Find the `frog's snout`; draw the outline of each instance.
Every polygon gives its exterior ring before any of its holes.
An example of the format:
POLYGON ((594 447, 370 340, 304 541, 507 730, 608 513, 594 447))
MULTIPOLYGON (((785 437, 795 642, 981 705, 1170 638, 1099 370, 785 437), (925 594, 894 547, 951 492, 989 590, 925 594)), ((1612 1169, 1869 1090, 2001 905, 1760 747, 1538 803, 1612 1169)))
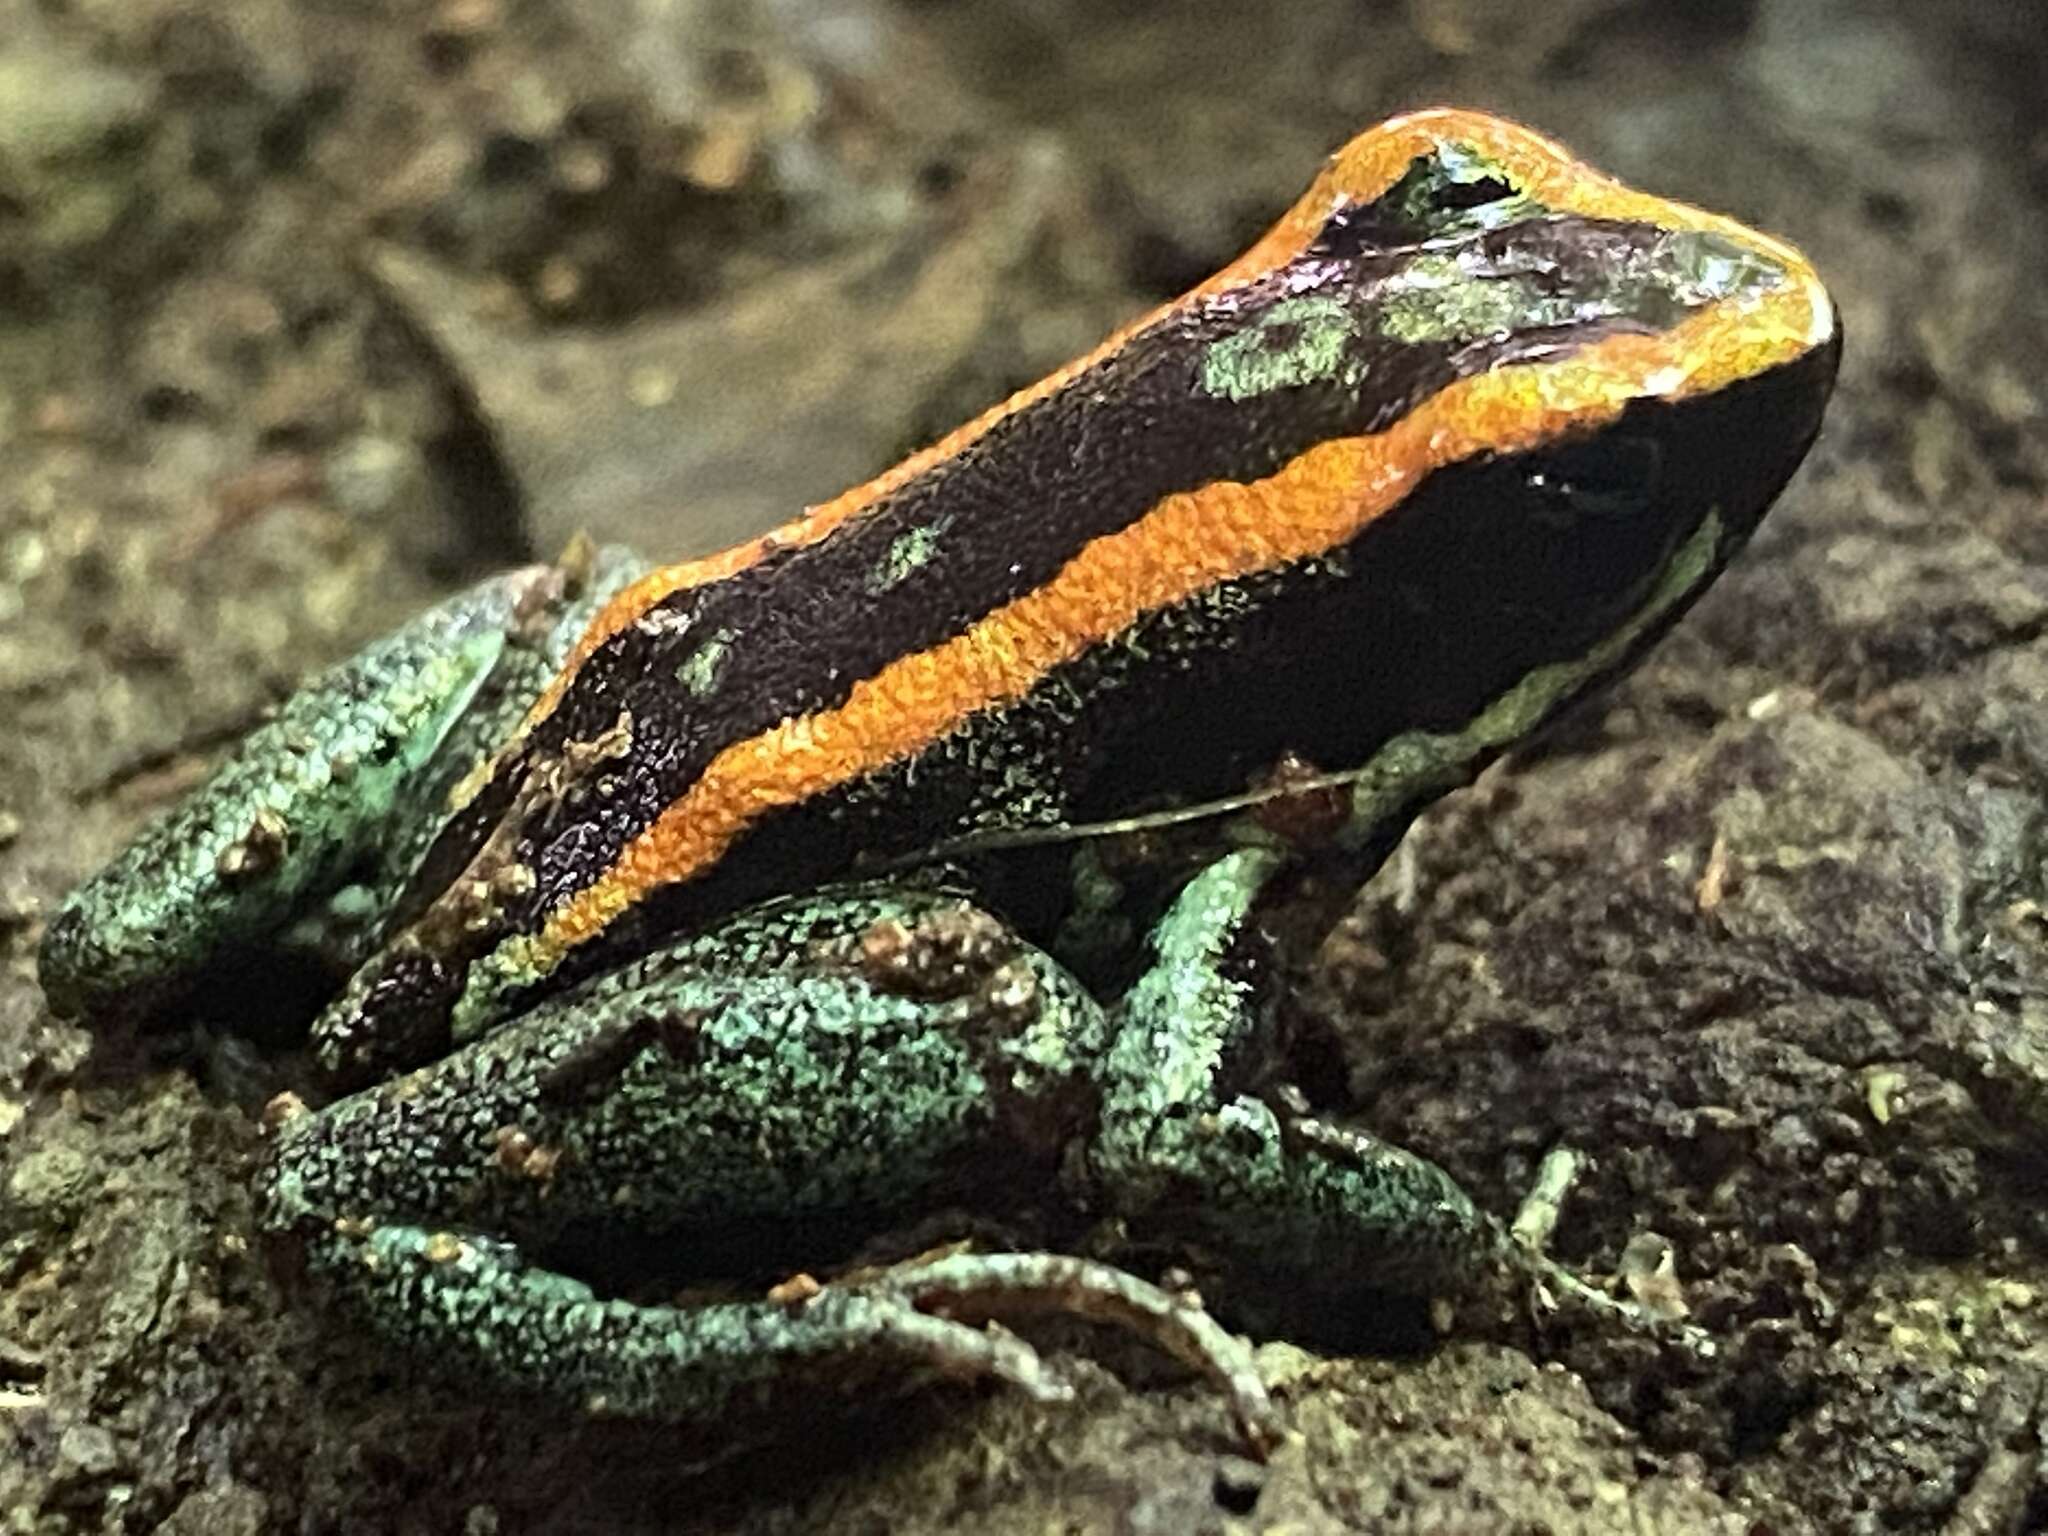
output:
POLYGON ((116 965, 104 942, 104 926, 95 922, 90 908, 75 895, 64 902, 45 928, 37 953, 37 974, 51 1012, 64 1019, 106 1016, 130 1017, 145 1011, 154 999, 133 994, 147 990, 124 987, 115 982, 116 965))
POLYGON ((82 921, 74 908, 67 904, 49 921, 37 951, 38 977, 51 1010, 61 1017, 74 1018, 79 1010, 75 978, 77 974, 76 958, 85 935, 82 921))

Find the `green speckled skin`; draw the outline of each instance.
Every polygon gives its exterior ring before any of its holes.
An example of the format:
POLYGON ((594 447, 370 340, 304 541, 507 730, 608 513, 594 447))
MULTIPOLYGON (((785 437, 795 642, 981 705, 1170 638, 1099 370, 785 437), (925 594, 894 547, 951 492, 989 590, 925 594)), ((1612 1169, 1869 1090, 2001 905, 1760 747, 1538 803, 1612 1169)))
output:
POLYGON ((1100 1130, 1090 1151, 1095 1175, 1133 1226, 1198 1238, 1281 1277, 1341 1273, 1353 1285, 1424 1293, 1452 1287, 1513 1257, 1502 1230, 1436 1165, 1360 1134, 1338 1132, 1268 1101, 1266 1074, 1231 1057, 1255 1048, 1263 1006, 1260 947, 1251 920, 1260 889, 1282 866, 1275 852, 1247 849, 1222 858, 1189 884, 1154 932, 1155 963, 1126 996, 1103 1074, 1105 1100, 1100 1130))
POLYGON ((748 1225, 865 1208, 899 1212, 937 1194, 971 1198, 1002 1171, 1035 1165, 1042 1183, 1059 1149, 1094 1118, 1093 1076, 1107 1024, 1099 1007, 1063 970, 951 896, 877 890, 788 900, 731 921, 541 1005, 469 1049, 295 1121, 281 1135, 270 1192, 275 1220, 372 1215, 433 1222, 460 1210, 472 1225, 533 1242, 556 1236, 563 1224, 603 1211, 647 1233, 736 1231, 748 1225), (873 973, 862 939, 887 924, 944 947, 949 922, 965 930, 966 962, 914 994, 873 973), (496 1149, 509 1130, 560 1156, 546 1180, 506 1168, 496 1149))
POLYGON ((588 573, 533 566, 488 579, 443 603, 300 688, 206 784, 67 899, 45 934, 39 968, 50 1002, 59 1013, 134 1019, 150 1011, 223 952, 275 939, 291 918, 319 918, 322 903, 333 904, 334 920, 323 932, 341 964, 357 962, 379 942, 392 900, 441 822, 440 808, 453 784, 505 738, 602 602, 642 568, 636 557, 616 548, 599 553, 588 573))

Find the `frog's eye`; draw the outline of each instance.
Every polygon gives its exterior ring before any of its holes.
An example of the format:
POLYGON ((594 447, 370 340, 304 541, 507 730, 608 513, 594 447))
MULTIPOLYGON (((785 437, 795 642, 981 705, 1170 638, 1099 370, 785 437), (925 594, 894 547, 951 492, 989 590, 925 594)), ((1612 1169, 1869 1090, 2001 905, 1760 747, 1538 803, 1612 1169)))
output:
POLYGON ((1305 253, 1312 257, 1343 260, 1380 251, 1411 249, 1421 243, 1501 226, 1536 211, 1527 195, 1502 168, 1468 146, 1445 144, 1414 159, 1399 179, 1370 201, 1345 201, 1335 208, 1305 253))
POLYGON ((1529 211, 1524 192, 1503 169, 1467 146, 1447 144, 1413 161, 1405 175, 1379 200, 1423 234, 1438 235, 1489 227, 1529 211))
POLYGON ((1615 433, 1561 444, 1535 455, 1524 474, 1525 483, 1534 494, 1537 519, 1559 525, 1630 518, 1646 511, 1657 499, 1662 478, 1663 450, 1653 437, 1615 433))
POLYGON ((1445 180, 1434 188, 1433 202, 1437 207, 1447 210, 1468 210, 1506 201, 1519 196, 1519 190, 1502 175, 1483 174, 1470 180, 1445 180))

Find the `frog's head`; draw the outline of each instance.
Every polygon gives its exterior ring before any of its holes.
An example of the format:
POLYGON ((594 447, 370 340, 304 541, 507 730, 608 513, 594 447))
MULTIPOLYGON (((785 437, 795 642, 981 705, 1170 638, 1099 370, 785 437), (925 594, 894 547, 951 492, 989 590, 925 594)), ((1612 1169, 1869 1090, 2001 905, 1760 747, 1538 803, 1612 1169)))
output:
POLYGON ((1258 448, 1264 461, 1190 494, 1160 544, 1216 539, 1243 545, 1253 519, 1264 562, 1338 560, 1364 576, 1328 627, 1373 656, 1371 678, 1343 673, 1346 690, 1385 700, 1391 718, 1464 720, 1537 667, 1579 659, 1637 621, 1652 593, 1670 595, 1674 559, 1688 550, 1689 590, 1662 604, 1658 632, 1741 546, 1814 440, 1841 346, 1834 306, 1809 261, 1789 245, 1728 218, 1621 186, 1531 130, 1478 113, 1436 109, 1390 120, 1349 143, 1262 241, 1184 300, 1174 323, 1215 433, 1258 448), (1388 646, 1399 656, 1408 688, 1387 681, 1388 646), (1390 627, 1382 619, 1390 603, 1409 615, 1390 627))
MULTIPOLYGON (((1801 353, 1825 342, 1834 333, 1834 308, 1810 263, 1792 246, 1721 215, 1630 188, 1573 157, 1561 145, 1515 122, 1468 110, 1433 109, 1392 118, 1359 135, 1334 154, 1307 190, 1255 246, 1194 290, 1195 295, 1221 293, 1314 258, 1337 261, 1408 251, 1442 254, 1473 238, 1521 225, 1587 224, 1614 234, 1634 232, 1637 245, 1653 243, 1656 233, 1675 238, 1680 259, 1638 262, 1629 273, 1603 273, 1624 251, 1595 241, 1582 258, 1564 245, 1550 249, 1552 293, 1607 287, 1618 278, 1634 277, 1633 289, 1690 309, 1737 296, 1757 300, 1749 362, 1760 367, 1769 351, 1801 353)), ((1640 317, 1654 327, 1662 318, 1654 308, 1640 317)))
MULTIPOLYGON (((1790 367, 1831 373, 1839 344, 1835 309, 1812 267, 1796 249, 1728 218, 1624 187, 1530 130, 1483 114, 1441 109, 1396 118, 1363 134, 1335 154, 1306 193, 1259 243, 1181 301, 1181 314, 1196 316, 1197 391, 1232 401, 1249 417, 1284 412, 1298 441, 1314 421, 1332 438, 1403 428, 1385 456, 1389 470, 1413 477, 1471 457, 1596 436, 1633 403, 1695 400, 1790 367), (1432 436, 1419 456, 1409 440, 1422 427, 1432 436)), ((1771 434, 1796 463, 1817 425, 1817 410, 1771 434)))

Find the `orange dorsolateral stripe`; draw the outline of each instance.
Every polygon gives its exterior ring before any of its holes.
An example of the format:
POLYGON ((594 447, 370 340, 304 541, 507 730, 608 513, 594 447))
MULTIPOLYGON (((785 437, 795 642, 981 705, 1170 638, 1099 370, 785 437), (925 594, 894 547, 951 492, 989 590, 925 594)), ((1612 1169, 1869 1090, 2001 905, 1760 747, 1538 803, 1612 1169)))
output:
POLYGON ((580 665, 603 643, 674 592, 724 579, 778 551, 812 545, 866 507, 961 452, 1003 419, 1053 394, 1120 348, 1131 336, 1200 298, 1254 280, 1294 259, 1315 238, 1334 209, 1345 202, 1368 203, 1389 189, 1416 159, 1443 143, 1467 144, 1505 168, 1527 194, 1554 210, 1592 217, 1645 221, 1663 228, 1714 231, 1759 250, 1785 267, 1790 283, 1820 292, 1817 276, 1797 251, 1721 216, 1635 191, 1574 160, 1564 148, 1520 124, 1476 112, 1439 108, 1392 118, 1357 136, 1330 158, 1310 188, 1254 247, 1186 294, 1131 321, 1094 348, 882 473, 759 537, 711 555, 653 570, 618 593, 594 619, 568 661, 530 712, 514 741, 552 714, 580 665))
POLYGON ((910 755, 981 710, 1020 700, 1044 675, 1137 620, 1226 580, 1319 555, 1348 541, 1436 469, 1479 455, 1527 450, 1568 432, 1597 429, 1637 398, 1701 395, 1803 355, 1831 325, 1819 283, 1794 281, 1751 301, 1703 309, 1666 333, 1616 335, 1558 360, 1505 367, 1453 383, 1381 433, 1319 443, 1261 481, 1219 482, 1165 498, 1132 525, 1087 543, 1052 579, 928 650, 902 657, 855 685, 841 706, 786 722, 722 750, 689 788, 623 850, 611 870, 557 908, 523 957, 541 973, 655 888, 702 874, 755 820, 910 755))

